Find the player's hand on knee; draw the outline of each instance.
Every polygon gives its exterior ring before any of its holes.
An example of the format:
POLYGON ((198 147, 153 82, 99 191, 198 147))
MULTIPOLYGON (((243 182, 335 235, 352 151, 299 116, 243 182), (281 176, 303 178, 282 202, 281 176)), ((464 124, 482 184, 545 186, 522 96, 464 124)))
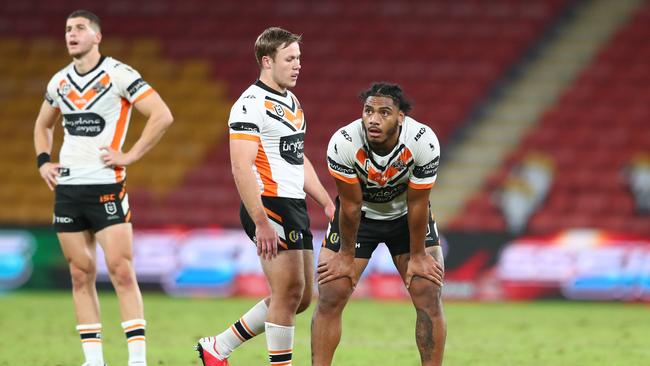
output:
POLYGON ((264 224, 256 225, 256 237, 257 254, 264 259, 269 260, 277 256, 278 250, 278 240, 279 240, 277 232, 275 230, 267 220, 264 224))
POLYGON ((48 186, 52 191, 57 184, 57 177, 61 174, 59 173, 60 163, 48 163, 43 164, 39 169, 39 173, 44 180, 48 186))
POLYGON ((349 278, 353 289, 356 287, 357 281, 354 271, 354 256, 339 252, 328 259, 318 263, 317 271, 318 273, 318 283, 323 284, 341 278, 349 278))
POLYGON ((437 285, 443 287, 444 269, 441 264, 429 255, 425 254, 420 255, 411 255, 408 262, 405 283, 406 287, 409 288, 413 279, 415 276, 424 278, 433 282, 437 285))

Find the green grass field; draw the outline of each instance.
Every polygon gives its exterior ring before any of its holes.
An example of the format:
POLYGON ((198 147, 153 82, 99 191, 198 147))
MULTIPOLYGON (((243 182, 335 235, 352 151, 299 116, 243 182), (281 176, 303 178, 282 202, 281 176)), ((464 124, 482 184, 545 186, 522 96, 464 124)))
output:
MULTIPOLYGON (((650 307, 640 304, 546 302, 524 303, 450 303, 446 304, 448 331, 445 365, 517 366, 560 365, 626 365, 650 365, 650 307)), ((0 296, 0 365, 79 366, 82 362, 82 355, 74 320, 71 296, 65 292, 21 292, 0 296)), ((245 299, 198 299, 172 298, 156 293, 145 293, 149 365, 201 365, 193 346, 199 337, 216 334, 240 315, 256 301, 245 299)), ((409 303, 395 302, 353 301, 345 311, 343 336, 333 364, 342 366, 391 365, 420 365, 414 339, 414 313, 409 303)), ((126 365, 126 343, 121 330, 116 298, 111 292, 100 293, 103 317, 104 356, 110 366, 126 365)), ((264 336, 253 339, 237 350, 231 358, 232 366, 267 365, 264 336)), ((309 325, 312 309, 298 316, 294 356, 294 365, 310 365, 309 325)))

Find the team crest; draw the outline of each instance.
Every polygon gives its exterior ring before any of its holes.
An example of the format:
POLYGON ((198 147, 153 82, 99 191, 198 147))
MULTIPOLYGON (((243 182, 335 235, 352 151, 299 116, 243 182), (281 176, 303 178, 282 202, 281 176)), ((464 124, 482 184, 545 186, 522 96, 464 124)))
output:
POLYGON ((274 107, 274 109, 276 113, 279 117, 284 117, 285 113, 283 107, 277 104, 275 104, 274 107))
POLYGON ((114 201, 112 201, 104 204, 105 208, 105 210, 109 215, 113 215, 117 213, 117 209, 116 205, 114 201))
POLYGON ((98 93, 102 92, 105 88, 105 86, 98 81, 95 85, 94 83, 93 90, 97 93, 98 93))
POLYGON ((393 162, 392 165, 396 170, 400 171, 406 168, 406 164, 401 160, 397 160, 393 162))

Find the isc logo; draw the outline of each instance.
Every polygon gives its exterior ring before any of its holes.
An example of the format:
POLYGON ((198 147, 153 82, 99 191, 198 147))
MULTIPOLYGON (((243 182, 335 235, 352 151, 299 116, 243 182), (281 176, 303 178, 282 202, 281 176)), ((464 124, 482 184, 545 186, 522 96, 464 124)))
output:
POLYGON ((99 196, 99 199, 100 203, 103 203, 111 201, 115 201, 115 194, 106 194, 99 196))

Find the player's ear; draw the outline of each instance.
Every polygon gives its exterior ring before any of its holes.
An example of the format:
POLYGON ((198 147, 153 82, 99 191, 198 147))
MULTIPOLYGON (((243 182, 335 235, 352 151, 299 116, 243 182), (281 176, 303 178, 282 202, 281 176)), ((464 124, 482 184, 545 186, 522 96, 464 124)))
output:
POLYGON ((267 69, 271 68, 271 63, 272 65, 273 60, 270 56, 266 55, 268 56, 262 56, 262 60, 261 58, 262 63, 262 67, 263 69, 267 69))
POLYGON ((404 112, 400 110, 398 116, 398 124, 400 127, 403 123, 405 118, 405 116, 404 112))
POLYGON ((96 44, 100 44, 102 39, 102 35, 101 32, 97 32, 95 36, 96 44))

